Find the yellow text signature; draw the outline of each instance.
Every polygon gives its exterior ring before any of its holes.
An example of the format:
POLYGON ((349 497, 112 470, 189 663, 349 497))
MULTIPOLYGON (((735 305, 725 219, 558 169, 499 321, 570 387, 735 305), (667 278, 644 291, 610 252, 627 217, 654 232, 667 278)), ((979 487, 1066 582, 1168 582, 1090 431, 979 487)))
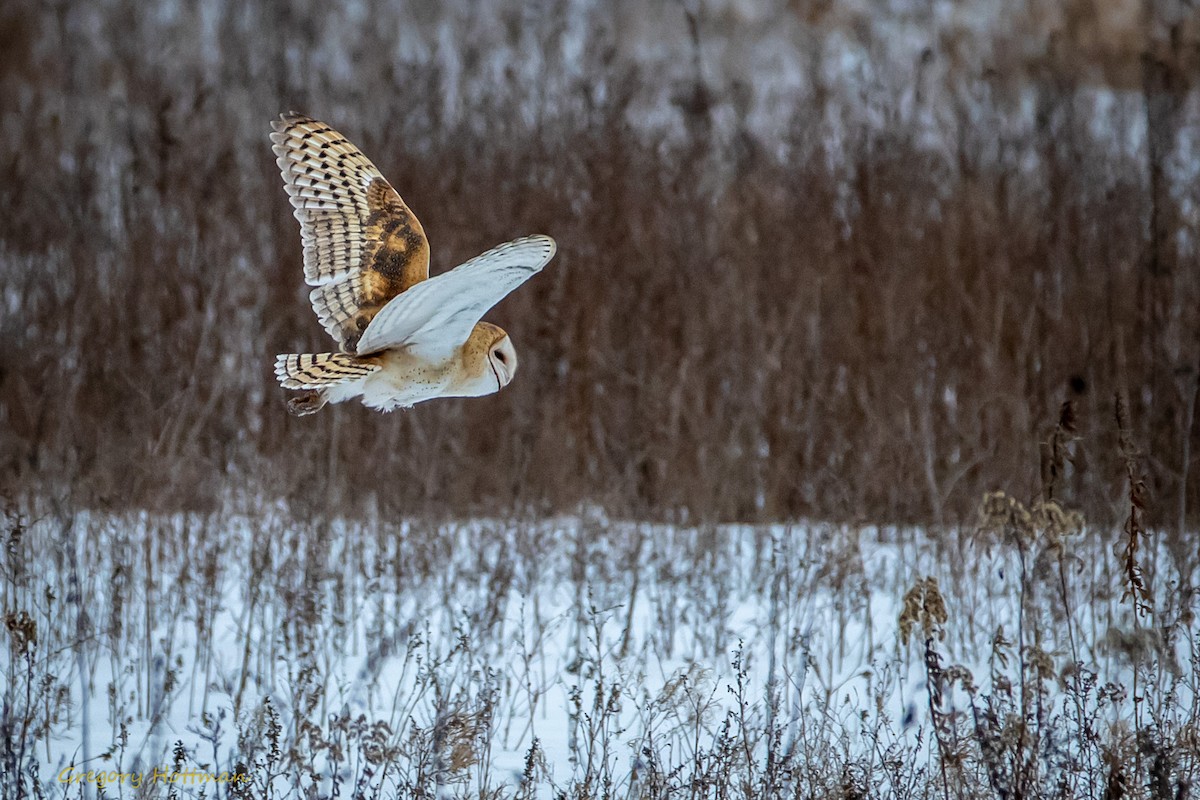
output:
POLYGON ((57 777, 58 783, 69 784, 94 784, 101 787, 126 783, 132 788, 138 788, 144 784, 164 783, 182 785, 223 784, 249 783, 249 776, 245 773, 222 771, 217 773, 195 770, 182 771, 164 768, 156 768, 148 772, 129 772, 94 770, 85 771, 69 766, 60 771, 57 777))

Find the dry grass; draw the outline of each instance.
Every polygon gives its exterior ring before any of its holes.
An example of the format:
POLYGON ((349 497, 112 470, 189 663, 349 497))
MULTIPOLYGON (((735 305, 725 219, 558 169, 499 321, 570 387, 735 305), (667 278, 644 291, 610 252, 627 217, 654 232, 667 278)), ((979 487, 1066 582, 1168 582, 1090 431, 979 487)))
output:
MULTIPOLYGON (((0 466, 10 491, 94 507, 215 508, 244 493, 282 497, 299 512, 569 510, 586 501, 622 514, 666 518, 968 520, 981 493, 1001 483, 1027 498, 1039 490, 1038 456, 1065 399, 1074 404, 1077 428, 1063 497, 1103 523, 1119 520, 1124 471, 1112 422, 1114 392, 1127 393, 1132 437, 1144 450, 1148 525, 1184 530, 1200 489, 1189 477, 1200 344, 1200 272, 1189 267, 1196 220, 1183 211, 1193 194, 1167 170, 1174 139, 1137 138, 1152 108, 1125 94, 1109 106, 1067 77, 1022 84, 1023 74, 949 75, 913 108, 882 83, 853 98, 824 83, 789 98, 793 122, 786 140, 766 142, 728 117, 739 95, 711 80, 699 101, 666 107, 667 128, 639 127, 637 111, 663 87, 651 71, 605 55, 606 30, 599 26, 570 61, 552 43, 568 41, 554 15, 522 21, 548 44, 498 77, 491 57, 522 52, 530 32, 445 21, 463 71, 450 75, 436 52, 408 62, 384 46, 400 11, 368 2, 379 25, 359 26, 318 4, 292 11, 218 3, 157 18, 130 4, 7 4, 4 16, 11 47, 0 67, 0 290, 7 308, 0 323, 0 466), (301 294, 298 238, 264 137, 269 118, 292 106, 329 119, 363 145, 421 216, 433 240, 437 270, 514 235, 543 230, 561 242, 554 266, 492 315, 512 331, 524 363, 520 382, 491 400, 440 403, 384 418, 348 406, 304 421, 287 418, 268 369, 273 353, 324 346, 301 294), (932 113, 948 150, 923 146, 932 113), (1024 123, 1020 103, 1031 94, 1038 112, 1024 123)), ((1187 105, 1162 109, 1158 127, 1187 124, 1187 105)))
MULTIPOLYGON (((228 772, 248 776, 221 797, 754 798, 1186 798, 1199 777, 1200 649, 1195 624, 1195 573, 1180 573, 1164 547, 1142 548, 1147 592, 1129 597, 1122 544, 1050 501, 1027 507, 1007 494, 985 497, 977 525, 954 534, 970 559, 950 566, 936 537, 912 529, 655 527, 590 518, 539 523, 326 524, 282 518, 267 508, 251 519, 196 514, 116 516, 62 512, 33 521, 10 512, 2 570, 5 651, 0 660, 0 785, 5 797, 88 797, 92 786, 60 783, 63 773, 228 772)), ((107 796, 198 797, 202 786, 113 781, 107 796)))

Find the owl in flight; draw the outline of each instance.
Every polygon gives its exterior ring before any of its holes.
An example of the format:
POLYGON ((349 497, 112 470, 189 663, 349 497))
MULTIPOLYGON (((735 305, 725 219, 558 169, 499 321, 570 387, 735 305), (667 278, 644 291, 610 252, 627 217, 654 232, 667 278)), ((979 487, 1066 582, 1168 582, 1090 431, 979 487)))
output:
POLYGON ((480 320, 484 313, 545 266, 555 253, 555 241, 547 236, 531 236, 508 242, 433 278, 429 278, 429 246, 421 224, 375 166, 346 138, 322 122, 292 112, 273 122, 272 145, 302 235, 305 281, 314 287, 309 299, 320 322, 337 343, 341 352, 277 355, 274 374, 284 388, 301 392, 289 400, 288 409, 295 415, 311 414, 328 404, 358 398, 369 408, 387 411, 439 397, 474 397, 495 393, 512 381, 518 365, 515 350, 505 330, 480 320))

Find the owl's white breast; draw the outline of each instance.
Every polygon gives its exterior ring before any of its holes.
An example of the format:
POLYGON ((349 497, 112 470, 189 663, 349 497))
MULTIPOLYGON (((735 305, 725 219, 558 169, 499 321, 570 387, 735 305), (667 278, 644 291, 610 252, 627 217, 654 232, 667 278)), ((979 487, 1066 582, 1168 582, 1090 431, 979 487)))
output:
POLYGON ((442 363, 434 363, 415 357, 402 348, 383 352, 383 368, 360 381, 356 395, 360 394, 365 406, 385 411, 406 407, 441 396, 451 382, 454 374, 454 362, 449 360, 442 363))

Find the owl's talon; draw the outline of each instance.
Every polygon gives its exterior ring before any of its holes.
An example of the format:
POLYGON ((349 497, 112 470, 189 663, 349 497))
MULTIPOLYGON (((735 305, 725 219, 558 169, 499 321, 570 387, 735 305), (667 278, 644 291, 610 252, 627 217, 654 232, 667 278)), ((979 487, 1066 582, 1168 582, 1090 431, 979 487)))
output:
POLYGON ((287 406, 289 412, 295 416, 303 416, 315 413, 325 405, 326 401, 322 393, 317 390, 308 390, 288 399, 287 406))

